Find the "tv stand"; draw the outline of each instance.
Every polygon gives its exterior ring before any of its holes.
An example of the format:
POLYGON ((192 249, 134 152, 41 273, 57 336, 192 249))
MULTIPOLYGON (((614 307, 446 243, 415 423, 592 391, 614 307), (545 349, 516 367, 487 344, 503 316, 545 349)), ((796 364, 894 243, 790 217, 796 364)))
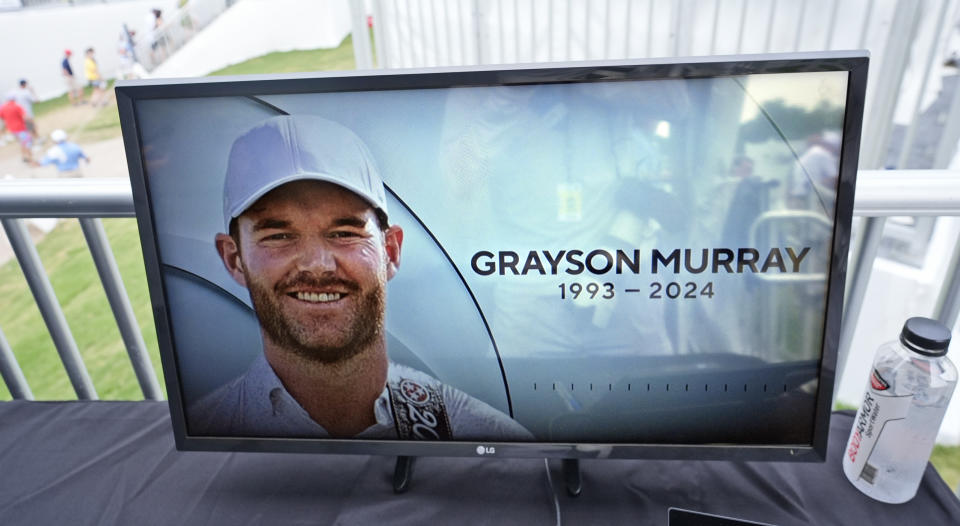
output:
MULTIPOLYGON (((406 492, 409 488, 412 479, 413 465, 416 457, 412 456, 397 456, 392 484, 393 485, 394 493, 399 494, 406 492)), ((582 481, 579 463, 579 459, 562 459, 562 469, 564 482, 567 492, 572 497, 577 497, 581 494, 582 488, 582 481)))
POLYGON ((562 466, 564 482, 568 493, 571 497, 578 497, 582 490, 582 479, 578 459, 562 459, 562 466))
POLYGON ((410 456, 398 456, 393 477, 393 485, 394 493, 398 494, 406 492, 409 487, 412 475, 414 461, 416 457, 410 456))

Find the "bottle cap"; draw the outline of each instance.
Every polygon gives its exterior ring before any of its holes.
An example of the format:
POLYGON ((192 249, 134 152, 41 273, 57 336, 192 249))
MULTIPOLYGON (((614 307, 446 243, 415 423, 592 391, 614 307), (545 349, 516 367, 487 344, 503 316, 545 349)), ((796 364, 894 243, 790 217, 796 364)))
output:
POLYGON ((909 349, 925 356, 937 357, 946 355, 951 338, 951 333, 949 329, 938 321, 922 317, 914 317, 907 320, 904 325, 900 337, 901 343, 909 349))

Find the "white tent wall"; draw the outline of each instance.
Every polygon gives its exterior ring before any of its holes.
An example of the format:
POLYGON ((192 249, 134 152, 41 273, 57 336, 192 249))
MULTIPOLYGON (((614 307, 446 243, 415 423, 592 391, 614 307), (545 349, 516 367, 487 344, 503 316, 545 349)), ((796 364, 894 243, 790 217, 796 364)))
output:
POLYGON ((83 53, 86 48, 93 46, 101 74, 107 78, 115 77, 119 64, 117 43, 124 24, 145 38, 151 9, 157 8, 172 14, 177 6, 177 0, 129 0, 131 1, 72 6, 0 11, 0 30, 4 51, 3 66, 0 70, 0 92, 4 93, 15 87, 19 79, 26 78, 33 86, 40 100, 55 97, 67 91, 61 73, 60 64, 66 48, 73 51, 72 66, 76 77, 83 82, 83 53))

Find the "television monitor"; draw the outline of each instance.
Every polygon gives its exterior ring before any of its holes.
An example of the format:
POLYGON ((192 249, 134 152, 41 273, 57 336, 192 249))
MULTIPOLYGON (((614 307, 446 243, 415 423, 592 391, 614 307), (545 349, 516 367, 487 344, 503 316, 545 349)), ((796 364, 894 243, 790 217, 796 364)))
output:
POLYGON ((835 369, 868 61, 864 52, 820 53, 386 71, 320 73, 120 82, 116 90, 175 437, 181 449, 478 456, 815 460, 824 458, 835 369))

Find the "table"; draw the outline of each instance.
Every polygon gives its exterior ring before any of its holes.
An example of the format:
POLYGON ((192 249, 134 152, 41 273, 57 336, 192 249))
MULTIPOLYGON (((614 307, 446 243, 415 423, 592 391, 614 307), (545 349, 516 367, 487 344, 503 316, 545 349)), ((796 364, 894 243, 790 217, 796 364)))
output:
POLYGON ((929 464, 917 497, 904 505, 888 505, 868 499, 845 480, 839 459, 853 419, 851 413, 834 413, 832 420, 827 463, 784 463, 696 461, 581 460, 584 491, 579 498, 570 498, 563 488, 560 460, 550 460, 553 488, 549 485, 543 459, 418 458, 409 492, 395 496, 391 484, 395 458, 357 455, 183 452, 176 451, 166 402, 46 402, 0 401, 0 523, 6 525, 77 524, 271 524, 544 524, 556 524, 555 496, 563 524, 666 524, 667 508, 679 507, 779 525, 916 524, 960 524, 960 501, 929 464))

